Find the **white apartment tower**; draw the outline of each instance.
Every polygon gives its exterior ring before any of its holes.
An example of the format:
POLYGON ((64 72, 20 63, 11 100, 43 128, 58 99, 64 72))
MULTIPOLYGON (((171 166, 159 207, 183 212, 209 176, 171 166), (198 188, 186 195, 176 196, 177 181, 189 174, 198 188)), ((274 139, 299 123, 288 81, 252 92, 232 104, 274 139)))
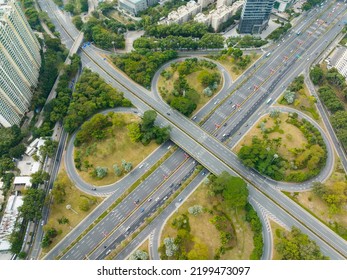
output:
POLYGON ((197 1, 199 5, 200 4, 202 8, 204 8, 213 3, 214 2, 216 1, 214 0, 199 0, 197 1))
POLYGON ((21 119, 29 107, 32 96, 31 89, 35 87, 37 83, 41 64, 40 50, 40 46, 38 41, 30 27, 20 7, 20 4, 14 0, 0 0, 0 125, 7 127, 19 123, 21 119))

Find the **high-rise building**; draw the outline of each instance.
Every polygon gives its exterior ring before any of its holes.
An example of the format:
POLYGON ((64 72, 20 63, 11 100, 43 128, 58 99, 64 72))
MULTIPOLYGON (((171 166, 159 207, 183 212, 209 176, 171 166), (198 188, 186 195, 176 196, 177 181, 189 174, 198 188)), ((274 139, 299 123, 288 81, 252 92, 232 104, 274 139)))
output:
POLYGON ((244 33, 259 34, 267 27, 270 16, 271 11, 275 0, 246 0, 241 14, 241 18, 239 24, 238 29, 240 33, 244 33))
POLYGON ((40 45, 36 37, 30 27, 19 5, 15 0, 0 0, 0 124, 5 127, 18 124, 29 107, 32 96, 32 90, 37 84, 41 64, 40 49, 40 45))

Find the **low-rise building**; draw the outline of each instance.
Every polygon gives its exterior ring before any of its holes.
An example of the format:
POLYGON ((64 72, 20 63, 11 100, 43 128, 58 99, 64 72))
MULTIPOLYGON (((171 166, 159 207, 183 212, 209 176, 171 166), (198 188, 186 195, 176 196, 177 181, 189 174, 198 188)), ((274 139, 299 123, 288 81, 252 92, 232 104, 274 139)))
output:
POLYGON ((175 11, 173 11, 169 13, 167 18, 161 20, 158 24, 170 24, 174 23, 181 24, 191 19, 196 15, 201 12, 202 8, 201 5, 192 0, 185 5, 181 6, 175 11))
POLYGON ((19 212, 18 209, 23 203, 23 201, 22 197, 17 195, 11 195, 8 200, 2 219, 0 225, 0 251, 9 251, 11 247, 11 243, 10 243, 9 239, 12 233, 15 228, 15 224, 17 220, 19 212))
POLYGON ((16 191, 20 191, 27 188, 31 187, 31 177, 29 176, 16 176, 13 183, 14 185, 14 190, 16 191))
POLYGON ((123 10, 135 16, 140 12, 148 8, 149 7, 154 5, 158 3, 160 1, 156 0, 119 0, 118 3, 118 7, 123 10))
POLYGON ((276 9, 280 12, 284 12, 287 9, 292 6, 292 4, 296 1, 294 0, 276 0, 274 4, 274 9, 276 9))
POLYGON ((245 1, 241 0, 233 3, 232 6, 228 6, 224 5, 218 6, 217 4, 217 9, 212 10, 208 15, 205 15, 201 13, 197 14, 194 18, 194 22, 195 21, 206 24, 207 25, 211 25, 214 30, 215 31, 219 31, 221 25, 224 23, 234 15, 237 11, 237 10, 241 8, 245 1))
POLYGON ((211 16, 203 14, 204 13, 199 13, 194 17, 194 21, 199 22, 197 23, 202 23, 208 26, 211 25, 211 16))
POLYGON ((222 23, 226 22, 233 14, 232 11, 233 11, 231 7, 222 5, 221 7, 220 5, 217 9, 210 12, 211 21, 211 25, 214 30, 214 31, 218 31, 222 23))
POLYGON ((347 48, 345 47, 337 47, 332 54, 327 60, 327 65, 329 69, 332 68, 336 68, 340 74, 347 78, 347 48))

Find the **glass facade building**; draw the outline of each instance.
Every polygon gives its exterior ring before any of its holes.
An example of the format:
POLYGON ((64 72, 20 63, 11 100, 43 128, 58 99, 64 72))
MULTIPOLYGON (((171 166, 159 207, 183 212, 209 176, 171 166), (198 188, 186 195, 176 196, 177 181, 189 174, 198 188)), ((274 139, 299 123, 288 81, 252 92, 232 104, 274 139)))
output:
POLYGON ((238 30, 241 33, 259 34, 267 27, 270 16, 271 11, 274 4, 275 0, 246 0, 241 14, 241 18, 239 23, 238 30))

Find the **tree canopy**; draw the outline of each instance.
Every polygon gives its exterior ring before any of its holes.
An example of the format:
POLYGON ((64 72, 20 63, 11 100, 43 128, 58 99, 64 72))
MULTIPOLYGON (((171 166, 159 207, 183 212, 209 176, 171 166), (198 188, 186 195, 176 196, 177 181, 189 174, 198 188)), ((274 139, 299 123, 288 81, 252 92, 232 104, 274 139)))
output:
POLYGON ((23 204, 19 209, 20 212, 22 217, 27 220, 34 221, 40 220, 42 217, 42 209, 44 202, 45 194, 44 190, 40 189, 37 189, 31 188, 27 190, 23 199, 23 204))
POLYGON ((210 187, 214 194, 221 194, 225 202, 229 207, 233 208, 240 209, 244 208, 247 202, 248 196, 248 191, 247 186, 245 181, 238 177, 231 176, 228 172, 224 171, 219 175, 213 178, 210 187))
POLYGON ((294 226, 289 234, 283 233, 281 237, 280 236, 280 241, 276 245, 276 249, 282 256, 282 260, 324 260, 328 258, 322 254, 318 245, 314 241, 310 240, 308 236, 304 234, 297 228, 294 226))
POLYGON ((73 93, 71 102, 68 109, 67 115, 64 120, 64 127, 69 134, 76 129, 90 116, 94 114, 97 110, 109 108, 113 108, 119 106, 130 106, 131 104, 128 100, 124 99, 123 94, 109 85, 97 74, 92 72, 88 69, 84 69, 76 86, 75 92, 73 93))
POLYGON ((132 79, 136 82, 148 88, 150 87, 152 78, 159 67, 166 62, 173 59, 177 58, 177 52, 173 51, 154 52, 146 50, 148 51, 133 51, 129 53, 113 57, 113 62, 132 79))

